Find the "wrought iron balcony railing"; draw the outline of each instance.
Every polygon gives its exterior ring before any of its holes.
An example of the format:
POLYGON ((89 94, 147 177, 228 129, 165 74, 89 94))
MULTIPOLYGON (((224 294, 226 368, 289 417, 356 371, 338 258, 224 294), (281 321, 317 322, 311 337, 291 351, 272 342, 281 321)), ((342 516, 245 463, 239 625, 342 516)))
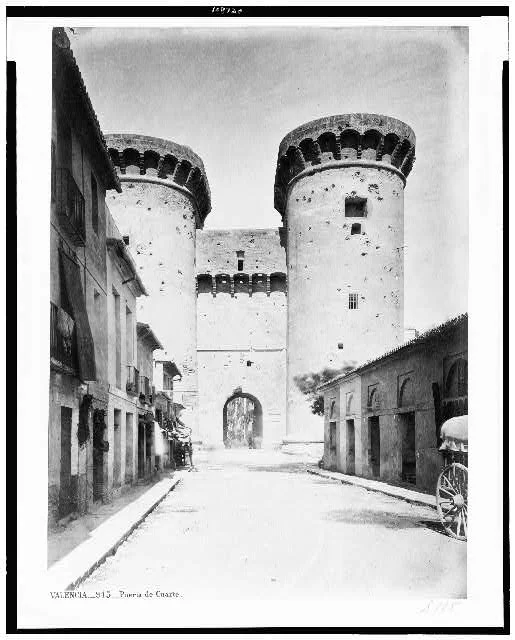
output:
POLYGON ((55 199, 57 212, 63 224, 77 245, 84 245, 86 236, 85 221, 85 203, 84 198, 71 173, 68 169, 62 168, 56 169, 55 180, 55 199))
POLYGON ((138 395, 139 391, 139 371, 135 366, 131 365, 127 365, 127 375, 126 390, 128 394, 134 395, 138 395))
POLYGON ((71 316, 51 302, 50 305, 50 347, 51 363, 61 368, 75 372, 77 369, 77 347, 75 322, 71 316))

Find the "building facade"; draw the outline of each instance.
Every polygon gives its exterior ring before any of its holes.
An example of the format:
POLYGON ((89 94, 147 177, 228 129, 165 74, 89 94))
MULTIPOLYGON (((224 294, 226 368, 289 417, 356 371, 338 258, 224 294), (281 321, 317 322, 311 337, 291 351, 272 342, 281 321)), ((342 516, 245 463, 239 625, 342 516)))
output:
POLYGON ((383 350, 401 343, 403 339, 403 298, 404 188, 414 162, 415 136, 410 127, 398 120, 382 115, 355 113, 327 117, 307 123, 288 134, 280 143, 275 183, 275 208, 282 215, 287 256, 288 289, 287 352, 287 432, 289 437, 302 433, 321 437, 323 426, 321 418, 313 414, 299 388, 299 379, 327 368, 338 370, 355 365, 383 350))
POLYGON ((50 353, 48 451, 48 520, 50 528, 67 516, 86 513, 95 501, 109 502, 134 482, 147 480, 156 473, 155 452, 162 450, 162 435, 154 421, 153 350, 163 348, 148 325, 137 322, 137 299, 147 294, 129 246, 129 238, 121 235, 105 203, 106 191, 122 189, 65 32, 60 28, 53 31, 52 44, 53 81, 52 94, 50 249, 51 268, 50 307, 50 353))
POLYGON ((320 387, 324 397, 324 467, 346 473, 396 483, 415 485, 418 489, 432 493, 442 466, 442 457, 439 451, 441 425, 448 418, 468 413, 468 316, 464 314, 422 334, 405 344, 356 368, 347 375, 338 376, 320 387))
POLYGON ((176 467, 173 463, 173 452, 171 434, 175 417, 173 390, 175 381, 180 380, 181 375, 175 363, 171 361, 154 360, 154 373, 153 382, 155 390, 155 421, 159 426, 155 425, 156 431, 156 454, 157 460, 156 465, 160 470, 170 467, 176 467))
MULTIPOLYGON (((141 322, 137 322, 137 352, 139 389, 138 400, 137 463, 137 476, 139 480, 146 480, 159 470, 156 466, 156 438, 161 438, 160 426, 155 420, 155 389, 153 383, 153 352, 164 348, 149 325, 141 322)), ((161 445, 157 445, 159 450, 161 445)))
POLYGON ((48 451, 49 461, 48 515, 50 524, 74 512, 84 513, 93 500, 93 477, 97 472, 94 451, 95 443, 104 441, 104 435, 95 440, 92 435, 95 424, 98 431, 105 422, 108 396, 107 345, 107 312, 106 221, 105 190, 122 190, 111 162, 101 131, 64 30, 54 29, 52 39, 52 71, 51 195, 50 216, 50 355, 48 451))
POLYGON ((223 446, 227 441, 227 407, 230 402, 239 397, 252 399, 254 406, 252 437, 254 446, 279 446, 284 438, 286 418, 285 412, 286 388, 285 384, 286 346, 286 309, 287 299, 284 249, 280 246, 279 231, 274 229, 255 229, 251 230, 208 230, 197 233, 197 353, 199 377, 199 396, 201 425, 200 438, 207 446, 223 446))
POLYGON ((139 407, 138 381, 139 377, 137 343, 137 298, 147 294, 128 246, 123 239, 110 214, 108 212, 106 245, 107 249, 108 334, 108 375, 109 389, 107 422, 107 440, 110 448, 104 455, 100 450, 97 455, 103 455, 105 468, 104 477, 104 501, 109 501, 120 493, 124 487, 133 483, 137 477, 136 471, 137 451, 137 426, 139 407))

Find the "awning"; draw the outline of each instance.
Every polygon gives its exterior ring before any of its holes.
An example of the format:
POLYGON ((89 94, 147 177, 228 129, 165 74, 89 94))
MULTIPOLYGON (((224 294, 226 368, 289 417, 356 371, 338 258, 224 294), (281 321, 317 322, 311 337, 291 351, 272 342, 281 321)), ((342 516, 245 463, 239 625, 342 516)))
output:
POLYGON ((164 451, 163 435, 161 431, 160 426, 156 421, 154 424, 154 439, 155 455, 163 455, 164 451))
POLYGON ((155 362, 163 365, 163 371, 173 378, 178 376, 182 378, 182 375, 179 370, 175 362, 168 360, 156 360, 155 362))
POLYGON ((452 444, 457 442, 466 443, 468 442, 468 415, 464 415, 451 418, 444 422, 441 428, 441 437, 444 442, 440 448, 452 448, 452 444), (451 443, 448 447, 443 446, 447 440, 451 443))
POLYGON ((88 317, 81 281, 79 265, 62 251, 60 253, 60 260, 64 276, 64 282, 68 299, 70 304, 76 328, 79 376, 82 381, 92 381, 96 380, 96 369, 94 345, 93 339, 88 317))

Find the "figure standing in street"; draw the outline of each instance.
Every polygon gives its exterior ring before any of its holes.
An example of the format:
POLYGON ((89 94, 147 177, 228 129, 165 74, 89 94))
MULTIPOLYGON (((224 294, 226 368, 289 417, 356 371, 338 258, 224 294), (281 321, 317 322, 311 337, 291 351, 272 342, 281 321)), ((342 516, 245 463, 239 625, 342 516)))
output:
POLYGON ((183 448, 185 456, 189 456, 190 467, 189 471, 195 470, 192 458, 192 441, 191 439, 192 429, 185 424, 180 418, 183 409, 177 406, 176 413, 176 418, 173 435, 183 448))

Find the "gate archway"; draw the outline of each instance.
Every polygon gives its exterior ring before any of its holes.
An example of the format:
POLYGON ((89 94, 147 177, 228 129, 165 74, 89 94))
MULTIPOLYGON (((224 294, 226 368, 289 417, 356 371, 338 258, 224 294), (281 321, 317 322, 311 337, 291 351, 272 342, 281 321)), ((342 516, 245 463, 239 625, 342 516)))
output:
POLYGON ((262 406, 259 400, 254 396, 248 393, 238 392, 230 396, 226 401, 223 408, 223 441, 226 448, 237 447, 261 448, 263 433, 263 415, 262 406), (237 399, 246 399, 251 402, 241 402, 237 399), (241 412, 242 404, 245 409, 244 413, 241 412), (252 405, 251 414, 249 410, 250 403, 252 405))

